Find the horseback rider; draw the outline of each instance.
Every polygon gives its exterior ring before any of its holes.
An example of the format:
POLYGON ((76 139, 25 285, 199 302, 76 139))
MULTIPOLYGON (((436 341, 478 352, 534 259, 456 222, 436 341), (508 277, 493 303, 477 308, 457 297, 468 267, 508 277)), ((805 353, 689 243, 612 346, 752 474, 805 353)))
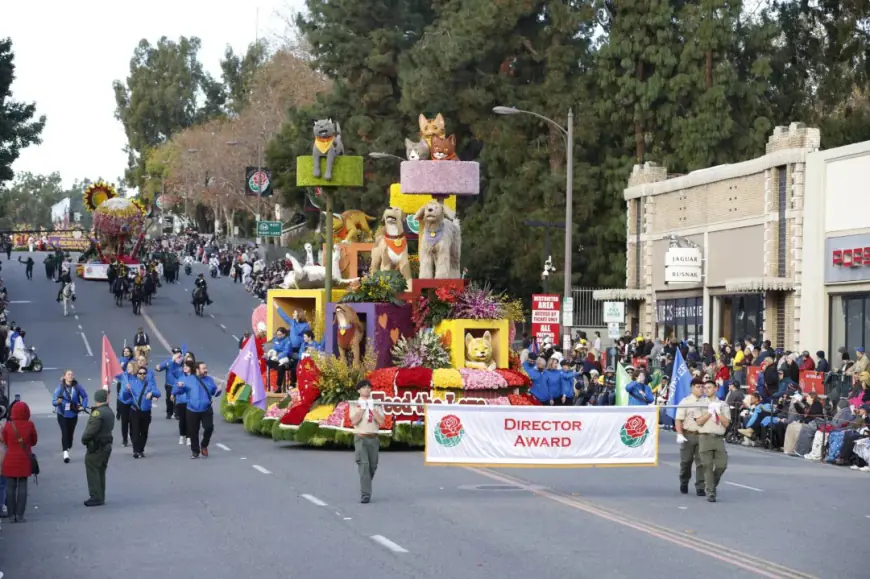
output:
MULTIPOLYGON (((56 283, 62 283, 61 288, 58 292, 57 297, 57 302, 61 302, 63 292, 66 286, 72 284, 71 274, 68 268, 67 270, 62 271, 56 283)), ((72 300, 75 301, 76 297, 74 293, 72 296, 72 300)))
MULTIPOLYGON (((211 305, 213 302, 209 297, 208 292, 207 283, 204 277, 204 274, 200 273, 197 278, 195 282, 195 288, 201 288, 207 305, 211 305)), ((191 303, 195 303, 193 300, 191 303)))

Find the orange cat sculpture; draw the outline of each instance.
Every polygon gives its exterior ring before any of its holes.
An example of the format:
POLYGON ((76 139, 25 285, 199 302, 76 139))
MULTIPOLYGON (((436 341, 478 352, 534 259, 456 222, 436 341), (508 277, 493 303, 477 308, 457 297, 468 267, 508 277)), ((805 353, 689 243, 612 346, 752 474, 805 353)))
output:
POLYGON ((432 148, 432 141, 433 137, 445 137, 445 122, 443 117, 439 112, 433 120, 428 119, 421 113, 418 119, 421 137, 426 141, 431 152, 432 148))
POLYGON ((446 138, 433 135, 431 147, 431 159, 437 161, 446 161, 457 160, 455 149, 455 135, 452 135, 446 138))

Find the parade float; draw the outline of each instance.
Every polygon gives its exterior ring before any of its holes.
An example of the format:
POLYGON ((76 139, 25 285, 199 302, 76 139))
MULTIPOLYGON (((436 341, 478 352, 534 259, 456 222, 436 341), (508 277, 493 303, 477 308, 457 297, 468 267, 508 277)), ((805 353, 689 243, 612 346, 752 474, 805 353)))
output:
POLYGON ((107 280, 109 264, 115 261, 121 262, 129 268, 140 268, 140 263, 136 257, 144 239, 144 231, 145 219, 148 209, 141 201, 120 197, 112 185, 101 180, 88 186, 84 193, 84 204, 87 210, 93 213, 93 235, 91 239, 93 257, 78 266, 78 276, 88 280, 107 280))
MULTIPOLYGON (((407 161, 401 164, 401 182, 391 187, 389 203, 374 234, 371 246, 371 271, 341 290, 333 290, 328 279, 322 289, 271 290, 263 311, 268 321, 252 320, 259 356, 269 345, 266 338, 295 313, 323 322, 311 325, 323 351, 308 350, 297 366, 297 387, 286 395, 270 394, 265 410, 251 404, 251 386, 230 375, 227 394, 221 404, 221 413, 228 422, 242 422, 246 431, 281 441, 293 441, 313 446, 352 447, 353 437, 349 414, 350 402, 357 398, 356 383, 366 377, 373 385, 373 398, 382 403, 387 419, 380 432, 381 445, 424 446, 424 404, 538 405, 528 393, 530 378, 522 371, 518 355, 510 350, 516 323, 524 320, 521 303, 482 285, 468 284, 460 272, 461 233, 455 209, 457 195, 479 194, 479 169, 477 163, 456 160, 454 138, 445 136, 444 121, 440 114, 431 120, 420 115, 420 139, 406 142, 407 161), (413 256, 407 240, 412 234, 418 238, 418 251, 413 256)), ((362 186, 361 164, 331 149, 323 151, 317 129, 314 156, 297 159, 297 185, 305 187, 362 186), (320 161, 326 161, 326 168, 316 171, 320 161)), ((324 122, 333 141, 340 138, 336 124, 324 122)), ((272 386, 274 379, 263 369, 263 383, 272 386)), ((330 194, 326 195, 327 214, 331 214, 330 194)), ((329 227, 327 249, 333 241, 329 227)))

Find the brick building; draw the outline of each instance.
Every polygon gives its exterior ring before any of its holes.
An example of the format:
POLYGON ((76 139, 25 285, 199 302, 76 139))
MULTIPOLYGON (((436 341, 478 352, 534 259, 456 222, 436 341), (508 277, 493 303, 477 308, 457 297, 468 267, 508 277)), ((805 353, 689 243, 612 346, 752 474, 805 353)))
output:
POLYGON ((820 131, 795 122, 788 127, 776 127, 762 156, 748 161, 696 171, 684 176, 668 176, 666 168, 651 163, 635 166, 624 194, 627 207, 626 288, 599 290, 593 294, 596 300, 625 302, 625 330, 648 337, 674 337, 716 344, 721 336, 731 341, 748 336, 770 340, 776 345, 794 350, 801 342, 801 292, 804 215, 805 173, 808 155, 820 147, 820 131))

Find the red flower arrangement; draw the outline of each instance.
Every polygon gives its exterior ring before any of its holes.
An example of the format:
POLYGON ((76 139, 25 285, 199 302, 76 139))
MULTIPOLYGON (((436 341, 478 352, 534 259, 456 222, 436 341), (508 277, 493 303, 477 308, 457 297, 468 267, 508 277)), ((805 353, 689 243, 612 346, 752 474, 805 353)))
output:
POLYGON ((441 286, 436 289, 435 294, 438 299, 445 302, 452 304, 456 302, 458 298, 459 294, 454 287, 441 286))
POLYGON ((513 369, 496 369, 495 372, 499 373, 504 378, 508 385, 508 387, 529 387, 531 384, 529 377, 525 374, 513 369))
POLYGON ((300 361, 297 366, 297 386, 300 396, 300 401, 305 401, 309 400, 313 403, 321 393, 318 387, 318 381, 320 376, 320 372, 316 366, 312 358, 308 357, 300 361))
POLYGON ((281 418, 280 423, 286 425, 298 426, 302 424, 306 415, 310 412, 315 400, 307 401, 300 400, 281 418))
POLYGON ((529 394, 510 394, 508 398, 512 406, 540 406, 543 404, 533 396, 529 394))
POLYGON ((398 369, 395 380, 395 384, 397 388, 412 388, 430 390, 431 386, 433 374, 433 370, 428 368, 414 367, 416 368, 402 368, 398 369))
POLYGON ((511 370, 520 371, 522 367, 522 365, 519 354, 513 350, 509 350, 509 367, 511 370))
POLYGON ((370 371, 366 377, 372 383, 372 390, 385 393, 389 396, 394 396, 395 392, 395 385, 396 375, 398 371, 398 367, 388 367, 370 371))

